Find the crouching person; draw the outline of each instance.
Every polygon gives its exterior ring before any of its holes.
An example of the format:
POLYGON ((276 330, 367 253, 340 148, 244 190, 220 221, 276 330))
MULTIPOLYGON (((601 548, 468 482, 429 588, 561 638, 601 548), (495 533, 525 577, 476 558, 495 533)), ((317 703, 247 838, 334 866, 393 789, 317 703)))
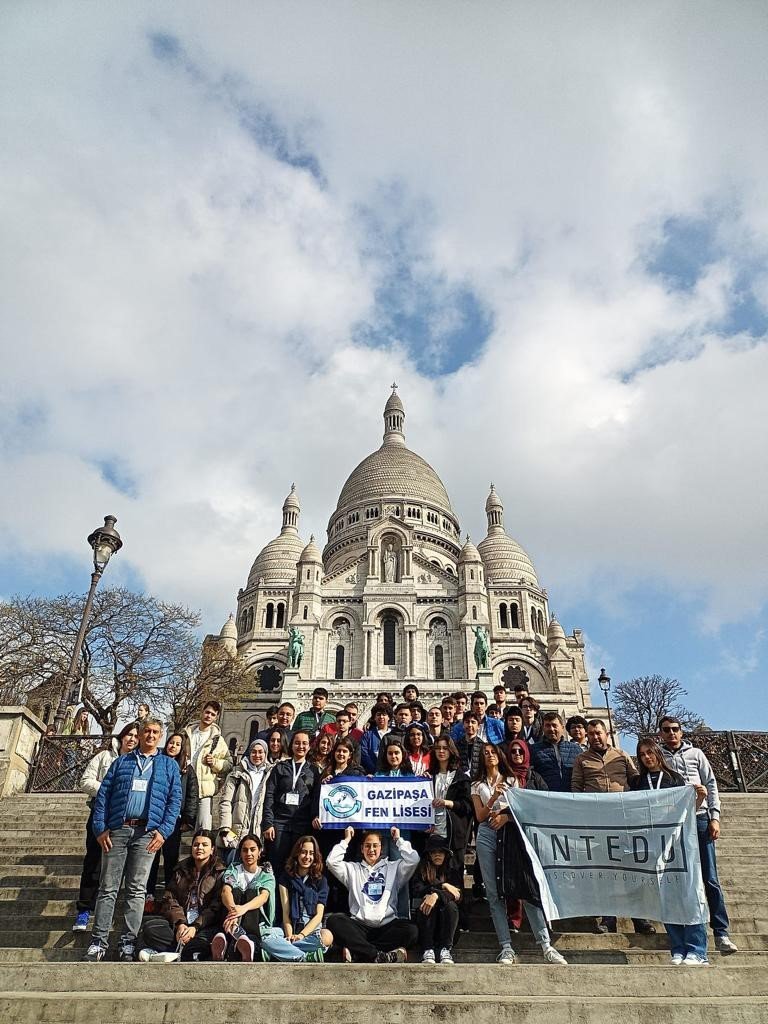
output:
POLYGON ((346 862, 344 858, 355 831, 349 826, 345 831, 345 838, 332 849, 327 860, 328 869, 348 888, 350 914, 331 914, 326 923, 336 944, 343 948, 343 959, 348 962, 401 963, 407 960, 406 948, 417 941, 418 929, 412 922, 397 917, 398 900, 419 862, 419 857, 409 842, 401 838, 399 829, 391 827, 392 842, 399 853, 400 860, 389 860, 382 857, 382 841, 379 832, 365 831, 362 837, 362 862, 346 862))
POLYGON ((157 915, 146 916, 141 929, 139 961, 169 963, 178 960, 207 960, 211 958, 211 941, 216 931, 221 911, 219 882, 226 868, 216 855, 213 832, 199 829, 193 837, 190 857, 179 862, 170 877, 157 915))
POLYGON ((262 960, 262 932, 271 929, 275 908, 275 878, 269 866, 264 864, 261 839, 254 834, 248 832, 239 842, 235 862, 226 869, 221 879, 221 900, 223 919, 222 929, 215 934, 211 944, 212 958, 219 961, 229 959, 250 962, 262 960))
POLYGON ((323 860, 317 840, 312 836, 305 836, 297 840, 290 852, 282 875, 279 881, 279 891, 283 928, 262 929, 262 945, 265 959, 294 962, 322 962, 326 951, 333 943, 333 935, 321 925, 328 899, 329 884, 323 873, 323 860))

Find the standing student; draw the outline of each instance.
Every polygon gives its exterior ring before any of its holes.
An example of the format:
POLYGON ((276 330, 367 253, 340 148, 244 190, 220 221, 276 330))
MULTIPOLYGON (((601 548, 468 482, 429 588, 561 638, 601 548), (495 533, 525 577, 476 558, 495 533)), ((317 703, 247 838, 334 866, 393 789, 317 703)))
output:
MULTIPOLYGON (((506 824, 502 816, 491 822, 491 816, 497 811, 503 811, 506 804, 503 798, 507 791, 518 786, 518 782, 508 764, 501 748, 487 741, 483 746, 482 762, 472 783, 472 796, 476 819, 478 823, 476 849, 494 928, 501 948, 496 962, 507 966, 517 963, 517 956, 512 947, 505 900, 499 892, 497 882, 497 830, 506 824)), ((524 907, 532 930, 547 963, 563 965, 567 961, 552 947, 546 920, 540 908, 526 901, 524 907)))
POLYGON ((430 757, 423 728, 418 724, 414 723, 408 727, 404 737, 404 745, 406 752, 406 761, 405 768, 408 773, 417 776, 429 775, 430 757))
POLYGON ((384 703, 378 703, 374 706, 371 716, 370 726, 364 733, 360 746, 360 761, 367 773, 373 774, 376 770, 380 746, 384 738, 391 730, 392 711, 390 706, 384 703))
POLYGON ((326 923, 336 944, 342 947, 344 960, 381 963, 401 963, 407 961, 407 948, 418 939, 418 929, 414 924, 397 916, 397 909, 402 891, 407 894, 408 881, 418 865, 419 858, 408 842, 401 838, 399 830, 392 826, 389 837, 400 855, 397 861, 383 858, 381 837, 377 831, 365 831, 362 835, 362 862, 345 862, 347 850, 354 836, 354 828, 345 829, 344 839, 333 848, 327 862, 328 869, 346 886, 349 894, 350 914, 331 914, 326 923))
POLYGON ((294 724, 294 732, 305 731, 309 733, 311 739, 315 738, 326 724, 335 724, 335 715, 326 709, 328 697, 328 691, 323 687, 316 687, 313 691, 311 701, 311 708, 300 713, 296 718, 294 724))
POLYGON ((125 872, 125 925, 119 946, 119 958, 124 961, 133 961, 136 937, 142 920, 147 880, 155 854, 175 828, 181 808, 181 785, 178 764, 158 751, 163 728, 161 722, 150 715, 142 722, 138 748, 117 758, 109 769, 97 793, 94 806, 93 829, 102 851, 102 867, 91 940, 85 959, 97 963, 105 957, 118 891, 125 872))
POLYGON ((278 761, 286 759, 289 755, 289 744, 290 732, 286 732, 282 728, 278 726, 269 731, 264 739, 267 744, 268 754, 268 761, 272 764, 278 761))
POLYGON ((250 745, 240 764, 229 773, 222 788, 217 808, 218 845, 224 849, 224 860, 228 863, 233 859, 235 848, 245 834, 260 834, 263 807, 266 794, 266 783, 274 766, 267 758, 267 742, 256 738, 250 745))
MULTIPOLYGON (((522 739, 515 739, 509 743, 506 752, 510 769, 520 787, 540 791, 548 791, 548 785, 538 772, 530 767, 531 749, 526 741, 522 739)), ((523 909, 523 901, 519 898, 515 897, 506 899, 508 922, 512 933, 518 933, 522 925, 523 909)), ((513 838, 510 830, 504 829, 497 833, 497 843, 504 845, 508 839, 513 838)))
MULTIPOLYGON (((639 740, 637 747, 637 760, 639 767, 639 775, 633 778, 629 787, 634 791, 682 787, 686 784, 682 776, 669 767, 656 740, 651 737, 644 737, 639 740)), ((670 940, 671 964, 675 966, 706 966, 708 962, 706 925, 682 925, 665 923, 664 927, 670 940)), ((706 787, 695 783, 696 807, 700 807, 707 795, 706 787)))
POLYGON ((185 731, 189 746, 189 758, 197 777, 199 796, 197 827, 206 830, 212 829, 213 810, 212 805, 219 783, 232 767, 232 758, 230 752, 217 724, 217 720, 221 712, 221 704, 217 701, 207 701, 204 705, 199 723, 194 726, 188 726, 185 731))
POLYGON ((122 754, 130 753, 138 745, 138 727, 136 723, 130 723, 123 728, 118 735, 111 740, 108 748, 95 755, 87 764, 81 777, 80 788, 88 797, 88 804, 90 811, 86 827, 86 848, 82 866, 77 906, 77 914, 72 930, 78 932, 87 930, 95 905, 99 884, 102 850, 93 832, 93 807, 98 790, 112 763, 122 754))
POLYGON ((317 769, 307 761, 311 738, 306 730, 297 730, 291 738, 291 757, 277 763, 267 779, 267 787, 262 812, 262 834, 267 847, 267 856, 276 872, 281 872, 291 849, 299 837, 310 832, 316 788, 319 783, 317 769))
POLYGON ((523 722, 522 735, 531 746, 541 738, 543 725, 541 710, 539 703, 533 698, 529 696, 526 696, 520 701, 519 706, 521 710, 523 722))
POLYGON ((262 959, 262 932, 272 927, 275 910, 275 879, 271 870, 264 866, 261 840, 254 834, 246 834, 239 843, 235 862, 226 869, 221 879, 222 930, 215 934, 211 942, 212 959, 219 961, 228 958, 248 962, 262 959))

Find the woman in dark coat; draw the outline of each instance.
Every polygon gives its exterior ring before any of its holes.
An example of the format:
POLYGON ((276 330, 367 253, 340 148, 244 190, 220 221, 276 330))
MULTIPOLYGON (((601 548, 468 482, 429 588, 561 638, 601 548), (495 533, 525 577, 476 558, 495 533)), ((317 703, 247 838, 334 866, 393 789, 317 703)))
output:
POLYGON ((427 839, 423 856, 411 882, 411 893, 414 911, 414 919, 419 931, 419 945, 422 955, 422 963, 433 964, 437 962, 446 965, 453 965, 452 949, 459 920, 459 912, 463 891, 463 865, 459 866, 454 859, 447 840, 434 832, 427 839))
MULTIPOLYGON (((548 791, 548 786, 541 776, 530 767, 530 746, 524 739, 513 739, 507 746, 510 767, 517 780, 520 787, 540 791, 548 791)), ((523 914, 523 903, 521 898, 507 897, 507 914, 511 933, 519 933, 522 924, 523 914)), ((505 830, 499 837, 501 856, 504 857, 504 838, 511 838, 511 834, 505 830)), ((538 886, 535 892, 538 896, 538 886)))

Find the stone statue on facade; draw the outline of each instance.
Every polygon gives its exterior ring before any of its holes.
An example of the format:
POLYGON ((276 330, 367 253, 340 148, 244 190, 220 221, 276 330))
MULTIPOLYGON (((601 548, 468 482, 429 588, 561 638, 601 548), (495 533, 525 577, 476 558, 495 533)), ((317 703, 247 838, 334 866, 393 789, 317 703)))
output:
POLYGON ((304 647, 304 636, 297 627, 291 626, 289 630, 288 661, 290 668, 298 669, 301 665, 304 647))
POLYGON ((475 636, 474 655, 477 670, 488 669, 489 665, 490 649, 488 634, 484 626, 473 627, 472 630, 475 636))
POLYGON ((384 556, 383 555, 384 571, 384 582, 393 583, 397 581, 397 567, 398 557, 395 551, 392 543, 388 543, 384 556))

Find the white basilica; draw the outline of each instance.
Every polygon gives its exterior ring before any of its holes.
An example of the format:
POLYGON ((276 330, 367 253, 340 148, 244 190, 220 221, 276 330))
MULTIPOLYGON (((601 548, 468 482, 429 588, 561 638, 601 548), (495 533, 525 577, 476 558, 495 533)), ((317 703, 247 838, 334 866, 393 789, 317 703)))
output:
POLYGON ((328 688, 333 708, 354 699, 366 710, 379 690, 401 691, 405 680, 416 681, 425 703, 433 696, 457 690, 490 689, 499 679, 510 687, 522 680, 545 707, 570 713, 584 713, 591 705, 581 630, 568 636, 549 611, 547 591, 541 587, 528 554, 505 530, 502 501, 492 484, 486 501, 487 535, 476 547, 468 538, 462 544, 459 520, 436 470, 406 446, 404 406, 394 387, 384 409, 383 444, 359 464, 345 481, 327 527, 327 539, 322 553, 312 536, 306 544, 300 536, 300 501, 293 486, 284 503, 281 532, 262 549, 253 563, 245 587, 238 592, 238 615, 224 626, 219 637, 208 637, 255 668, 260 685, 251 702, 225 710, 222 723, 225 738, 245 744, 263 720, 264 709, 279 698, 291 700, 299 709, 308 705, 312 688, 320 682, 328 688), (488 671, 476 673, 473 626, 487 629, 491 653, 488 671), (289 628, 296 627, 305 639, 299 671, 288 669, 289 628))

